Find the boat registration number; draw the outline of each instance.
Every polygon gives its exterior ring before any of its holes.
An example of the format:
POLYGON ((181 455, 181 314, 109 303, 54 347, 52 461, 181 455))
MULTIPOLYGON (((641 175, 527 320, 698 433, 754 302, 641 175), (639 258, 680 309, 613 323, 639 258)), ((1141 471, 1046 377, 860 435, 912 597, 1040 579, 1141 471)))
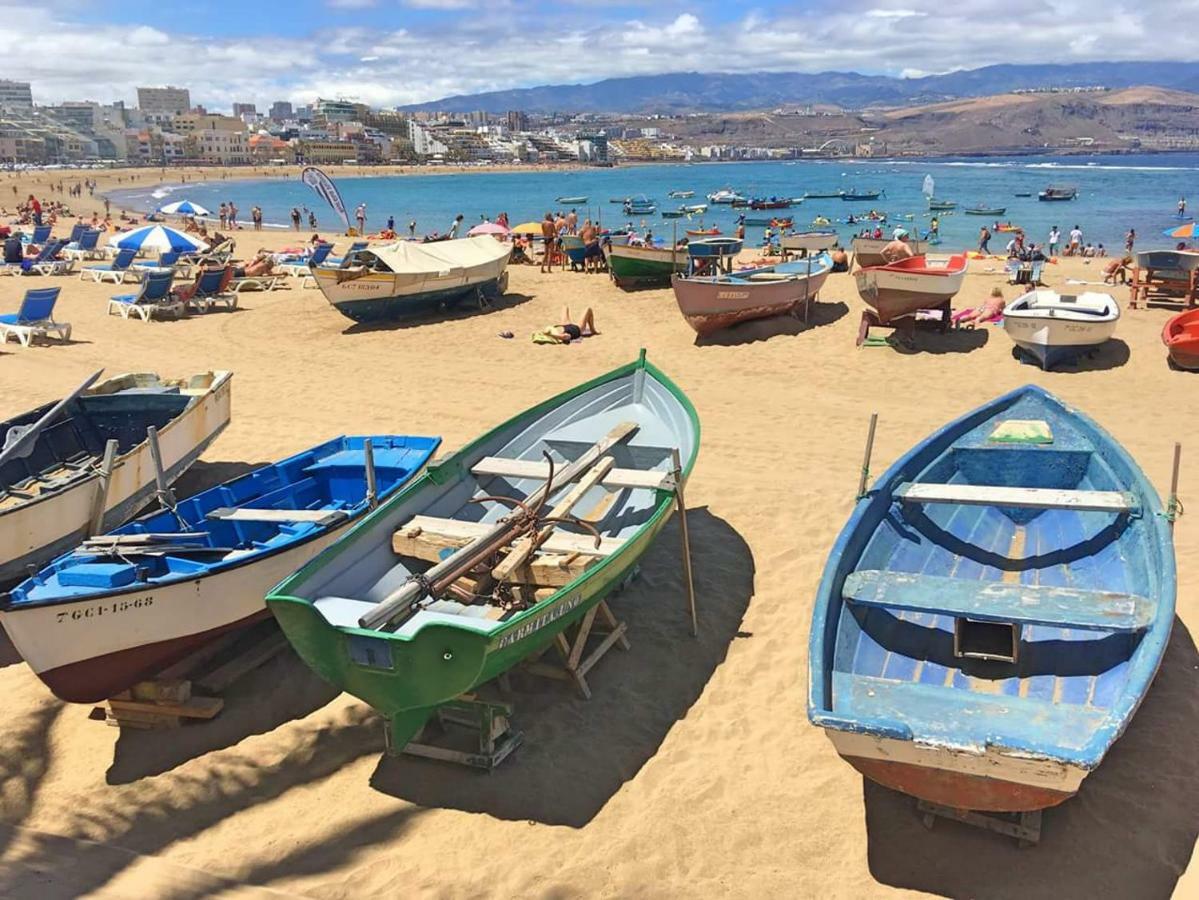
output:
POLYGON ((580 591, 563 600, 551 609, 522 624, 517 628, 500 637, 495 646, 496 650, 510 646, 540 630, 557 619, 562 617, 580 605, 583 601, 583 595, 580 591))
POLYGON ((745 291, 719 291, 717 295, 718 299, 726 300, 733 299, 745 299, 749 297, 749 292, 745 291))
POLYGON ((57 612, 55 622, 59 623, 70 621, 79 621, 99 618, 105 615, 115 615, 135 609, 144 609, 153 606, 153 596, 147 596, 134 599, 119 600, 108 603, 98 604, 86 607, 57 612))

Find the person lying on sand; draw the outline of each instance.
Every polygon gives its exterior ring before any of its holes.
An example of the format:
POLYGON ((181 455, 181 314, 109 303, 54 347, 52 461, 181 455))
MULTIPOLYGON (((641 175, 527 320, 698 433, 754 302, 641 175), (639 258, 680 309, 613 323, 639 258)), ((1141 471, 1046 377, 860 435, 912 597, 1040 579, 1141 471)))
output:
POLYGON ((954 326, 959 328, 974 329, 977 325, 995 322, 1002 318, 1006 303, 1003 297, 1002 291, 998 286, 992 289, 990 297, 979 307, 964 310, 953 317, 954 326))
POLYGON ((580 323, 576 324, 572 323, 569 308, 564 308, 562 320, 562 324, 549 326, 532 334, 533 343, 548 344, 568 344, 573 341, 600 334, 596 328, 592 309, 588 307, 580 323))

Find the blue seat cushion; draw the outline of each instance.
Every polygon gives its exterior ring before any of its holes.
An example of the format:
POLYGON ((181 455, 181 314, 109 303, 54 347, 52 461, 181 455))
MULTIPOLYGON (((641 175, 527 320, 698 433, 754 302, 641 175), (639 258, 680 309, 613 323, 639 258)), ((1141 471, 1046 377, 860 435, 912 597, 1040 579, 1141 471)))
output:
POLYGON ((59 582, 64 586, 99 588, 111 588, 120 587, 133 583, 136 577, 135 566, 125 563, 85 563, 60 570, 58 574, 59 582))

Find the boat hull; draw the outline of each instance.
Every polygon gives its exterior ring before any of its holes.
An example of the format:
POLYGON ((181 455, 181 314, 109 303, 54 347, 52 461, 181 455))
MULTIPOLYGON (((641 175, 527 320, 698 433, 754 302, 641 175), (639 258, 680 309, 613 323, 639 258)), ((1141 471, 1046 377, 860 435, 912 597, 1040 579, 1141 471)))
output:
POLYGON ((1096 351, 1112 337, 1116 328, 1116 322, 1082 322, 1063 320, 1050 320, 1043 318, 1023 318, 1009 314, 1004 316, 1004 328, 1017 346, 1034 358, 1041 367, 1047 370, 1061 363, 1075 359, 1084 354, 1096 351))
MULTIPOLYGON (((858 265, 864 268, 885 265, 887 261, 882 254, 883 249, 892 242, 891 239, 879 239, 855 237, 852 243, 852 247, 854 258, 858 265)), ((929 248, 929 241, 915 239, 905 241, 912 250, 913 255, 918 256, 926 254, 929 248)))
POLYGON ((1171 317, 1163 328, 1162 339, 1167 348, 1170 360, 1176 367, 1188 370, 1199 370, 1199 310, 1190 310, 1171 317))
POLYGON ((960 289, 965 275, 965 268, 960 273, 945 275, 916 274, 878 268, 857 270, 855 279, 860 298, 875 310, 881 323, 886 323, 910 315, 922 309, 934 309, 950 302, 960 289))
POLYGON ((685 252, 659 248, 613 245, 603 247, 611 277, 618 287, 627 290, 642 287, 669 285, 672 274, 686 271, 688 257, 685 252))
POLYGON ((799 278, 757 283, 742 281, 695 279, 675 277, 672 284, 680 311, 689 325, 702 337, 745 321, 793 313, 799 310, 816 297, 828 276, 828 267, 808 278, 799 278))
POLYGON ((318 269, 315 274, 318 285, 331 305, 341 314, 358 323, 392 321, 451 309, 468 300, 493 299, 503 294, 507 286, 507 271, 484 278, 467 280, 456 279, 451 283, 441 283, 436 279, 427 279, 417 285, 404 285, 399 277, 389 273, 372 273, 359 278, 337 281, 336 269, 318 269))
MULTIPOLYGON (((0 585, 7 585, 27 576, 31 570, 77 545, 87 533, 100 481, 94 471, 74 478, 62 488, 3 511, 0 515, 0 547, 6 548, 0 560, 0 585)), ((177 480, 202 454, 227 426, 231 415, 231 372, 215 373, 207 392, 157 432, 167 484, 177 480)), ((143 441, 116 458, 107 493, 106 507, 100 531, 106 531, 121 525, 152 500, 157 482, 148 443, 143 441)))
POLYGON ((1052 761, 1005 755, 991 748, 979 755, 941 747, 919 746, 912 742, 838 731, 826 731, 840 756, 866 777, 883 786, 926 801, 954 808, 985 812, 1028 812, 1056 806, 1075 795, 1087 773, 1083 768, 1052 761))

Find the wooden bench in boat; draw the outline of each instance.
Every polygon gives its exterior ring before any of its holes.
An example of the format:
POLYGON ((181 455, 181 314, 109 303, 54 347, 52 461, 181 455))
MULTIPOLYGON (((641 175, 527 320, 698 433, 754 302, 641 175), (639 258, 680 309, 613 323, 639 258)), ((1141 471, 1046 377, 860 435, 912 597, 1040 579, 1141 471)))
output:
POLYGON ((1132 633, 1147 628, 1153 620, 1156 608, 1148 598, 1131 594, 1064 587, 983 581, 877 570, 860 570, 847 575, 842 592, 845 598, 858 605, 923 612, 1004 624, 1041 625, 1095 631, 1132 633))
MULTIPOLYGON (((470 469, 473 474, 479 476, 496 476, 509 478, 546 480, 549 476, 550 467, 547 462, 539 460, 524 460, 500 457, 484 457, 470 469)), ((672 473, 668 471, 612 468, 600 482, 605 488, 618 488, 674 490, 674 481, 672 473)))
MULTIPOLYGON (((393 536, 393 550, 403 555, 419 556, 411 551, 418 545, 434 546, 437 550, 455 549, 488 532, 492 527, 491 523, 465 521, 424 516, 418 515, 399 527, 393 536)), ((601 558, 611 555, 625 543, 623 538, 603 537, 598 548, 592 535, 576 534, 557 529, 538 548, 545 553, 572 554, 594 558, 601 558)))
POLYGON ((332 524, 348 517, 344 510, 329 509, 307 510, 278 509, 270 508, 259 509, 242 507, 234 508, 226 507, 213 510, 206 514, 206 518, 212 519, 240 521, 279 522, 283 523, 298 522, 312 522, 322 526, 332 524))
POLYGON ((904 482, 892 492, 896 499, 912 503, 977 505, 1042 509, 1065 509, 1119 513, 1131 513, 1139 510, 1140 506, 1136 496, 1128 492, 1071 490, 962 484, 904 482))

